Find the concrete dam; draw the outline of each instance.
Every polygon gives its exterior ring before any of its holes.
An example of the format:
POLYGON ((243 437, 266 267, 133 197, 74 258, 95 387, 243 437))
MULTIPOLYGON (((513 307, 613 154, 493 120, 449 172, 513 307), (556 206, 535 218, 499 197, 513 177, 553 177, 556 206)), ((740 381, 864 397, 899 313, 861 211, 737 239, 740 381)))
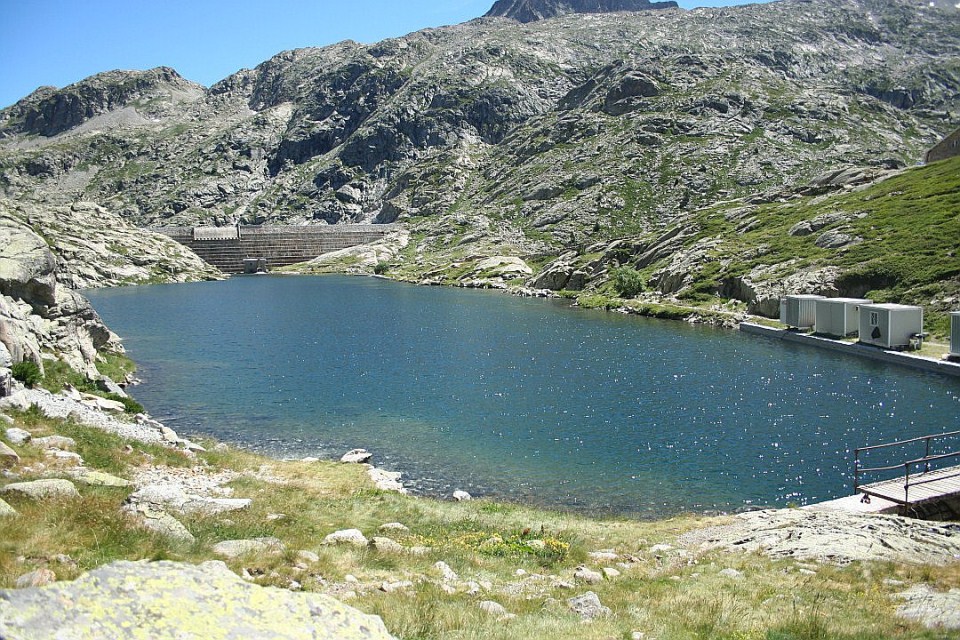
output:
POLYGON ((267 268, 281 267, 309 260, 326 253, 380 240, 389 233, 398 229, 398 225, 332 225, 328 226, 240 226, 218 227, 159 227, 150 230, 166 235, 191 249, 206 262, 226 273, 236 274, 245 272, 245 264, 266 264, 267 268))

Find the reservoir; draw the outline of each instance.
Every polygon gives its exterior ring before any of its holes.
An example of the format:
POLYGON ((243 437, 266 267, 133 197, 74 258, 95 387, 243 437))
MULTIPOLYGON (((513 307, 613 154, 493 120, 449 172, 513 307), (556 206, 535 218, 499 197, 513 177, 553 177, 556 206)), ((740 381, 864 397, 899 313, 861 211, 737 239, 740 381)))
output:
POLYGON ((184 435, 205 434, 279 457, 337 457, 352 447, 371 450, 379 467, 404 472, 404 482, 416 493, 447 496, 458 488, 482 496, 586 512, 656 517, 687 511, 728 511, 749 506, 799 505, 851 494, 853 447, 960 429, 960 381, 719 329, 570 308, 568 301, 525 299, 492 292, 406 285, 374 278, 253 276, 215 282, 92 290, 85 293, 109 326, 122 337, 144 383, 130 391, 155 417, 184 435))

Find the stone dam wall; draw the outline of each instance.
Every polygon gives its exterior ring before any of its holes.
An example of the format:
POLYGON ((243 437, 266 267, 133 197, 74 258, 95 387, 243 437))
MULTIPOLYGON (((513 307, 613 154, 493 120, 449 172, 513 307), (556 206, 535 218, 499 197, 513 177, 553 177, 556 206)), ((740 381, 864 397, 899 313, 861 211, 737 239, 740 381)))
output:
POLYGON ((232 274, 244 273, 244 259, 265 259, 268 268, 282 267, 309 260, 326 253, 380 240, 389 233, 398 229, 397 225, 337 225, 308 227, 296 226, 182 227, 159 227, 150 230, 166 235, 193 250, 200 258, 224 272, 232 274))

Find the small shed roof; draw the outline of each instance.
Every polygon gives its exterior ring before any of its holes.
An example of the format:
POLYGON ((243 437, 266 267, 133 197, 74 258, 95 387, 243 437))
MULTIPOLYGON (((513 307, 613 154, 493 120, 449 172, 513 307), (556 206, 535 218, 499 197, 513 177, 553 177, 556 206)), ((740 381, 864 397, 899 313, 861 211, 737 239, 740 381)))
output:
POLYGON ((923 308, 915 305, 907 305, 891 303, 873 303, 871 304, 864 304, 863 306, 877 309, 898 310, 914 310, 921 309, 923 308))

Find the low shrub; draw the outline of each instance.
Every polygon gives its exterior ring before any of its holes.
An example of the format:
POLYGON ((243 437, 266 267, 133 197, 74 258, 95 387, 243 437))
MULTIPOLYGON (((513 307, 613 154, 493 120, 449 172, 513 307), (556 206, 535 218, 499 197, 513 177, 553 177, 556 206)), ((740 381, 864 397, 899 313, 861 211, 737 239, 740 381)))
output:
POLYGON ((29 360, 25 360, 14 364, 11 370, 14 378, 22 383, 29 388, 31 388, 40 383, 43 378, 40 368, 35 362, 29 360))
POLYGON ((621 297, 626 298, 631 298, 644 291, 644 284, 642 275, 635 269, 631 267, 619 267, 612 270, 611 277, 614 288, 621 297))

